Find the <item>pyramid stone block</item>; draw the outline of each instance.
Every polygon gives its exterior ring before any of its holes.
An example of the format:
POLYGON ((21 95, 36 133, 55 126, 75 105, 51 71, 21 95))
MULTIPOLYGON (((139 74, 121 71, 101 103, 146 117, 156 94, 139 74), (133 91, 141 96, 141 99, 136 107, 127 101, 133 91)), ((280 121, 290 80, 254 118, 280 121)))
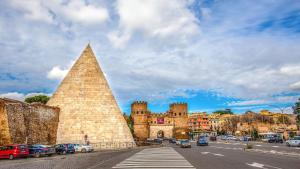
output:
POLYGON ((89 44, 73 66, 56 91, 48 102, 47 105, 60 107, 59 121, 57 133, 57 143, 84 143, 88 142, 95 145, 95 148, 107 148, 111 149, 131 147, 135 145, 132 135, 114 97, 106 79, 89 44))

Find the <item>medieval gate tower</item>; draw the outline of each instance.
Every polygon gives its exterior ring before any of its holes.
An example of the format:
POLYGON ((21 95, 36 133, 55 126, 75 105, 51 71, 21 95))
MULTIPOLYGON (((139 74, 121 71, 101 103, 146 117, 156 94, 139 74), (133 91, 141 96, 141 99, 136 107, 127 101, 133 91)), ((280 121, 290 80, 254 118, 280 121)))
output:
POLYGON ((148 138, 154 138, 163 137, 172 138, 170 137, 177 138, 188 138, 188 107, 187 103, 176 103, 170 104, 169 109, 166 113, 152 113, 148 108, 147 102, 141 101, 136 101, 131 104, 131 115, 133 119, 134 127, 134 136, 139 140, 145 140, 148 138))

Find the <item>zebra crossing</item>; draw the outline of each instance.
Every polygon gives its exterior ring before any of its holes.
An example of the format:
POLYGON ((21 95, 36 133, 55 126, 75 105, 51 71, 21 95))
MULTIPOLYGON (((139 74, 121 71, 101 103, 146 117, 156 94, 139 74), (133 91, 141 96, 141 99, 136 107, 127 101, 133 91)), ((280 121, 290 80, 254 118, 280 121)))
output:
POLYGON ((157 148, 145 149, 137 153, 130 157, 113 167, 111 168, 125 168, 129 169, 132 168, 136 169, 141 168, 149 168, 158 169, 175 168, 173 169, 180 168, 186 168, 195 169, 195 167, 190 164, 184 157, 177 152, 171 147, 160 147, 162 148, 157 148))

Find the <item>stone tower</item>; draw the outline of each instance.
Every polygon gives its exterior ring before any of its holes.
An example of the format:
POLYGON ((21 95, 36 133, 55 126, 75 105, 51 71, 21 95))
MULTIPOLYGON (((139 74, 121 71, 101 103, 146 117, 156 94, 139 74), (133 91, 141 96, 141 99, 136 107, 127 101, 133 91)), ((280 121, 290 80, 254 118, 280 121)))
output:
POLYGON ((149 130, 148 119, 149 113, 148 109, 147 102, 141 101, 136 101, 131 104, 131 114, 133 119, 134 125, 134 129, 135 137, 139 139, 140 140, 146 140, 149 136, 149 130))
POLYGON ((110 149, 131 147, 135 145, 132 135, 112 93, 104 75, 89 44, 87 46, 60 85, 47 104, 51 106, 58 106, 60 109, 59 121, 57 133, 57 143, 84 143, 88 142, 94 144, 96 148, 108 148, 110 149))
POLYGON ((174 134, 176 138, 179 138, 186 139, 189 137, 188 134, 188 108, 187 103, 172 103, 174 104, 170 104, 169 111, 168 113, 174 118, 174 134))

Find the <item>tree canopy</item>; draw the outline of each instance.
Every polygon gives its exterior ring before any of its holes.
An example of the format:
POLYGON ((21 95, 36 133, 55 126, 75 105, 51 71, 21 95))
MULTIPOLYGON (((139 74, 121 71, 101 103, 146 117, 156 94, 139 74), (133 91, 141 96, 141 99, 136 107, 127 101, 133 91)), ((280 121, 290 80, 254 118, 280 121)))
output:
POLYGON ((34 96, 26 98, 25 101, 27 103, 39 103, 46 104, 50 98, 51 97, 49 97, 45 95, 36 95, 38 96, 34 96))
POLYGON ((213 114, 221 114, 219 115, 228 114, 235 114, 230 110, 232 109, 227 109, 223 110, 218 110, 213 112, 213 114))

